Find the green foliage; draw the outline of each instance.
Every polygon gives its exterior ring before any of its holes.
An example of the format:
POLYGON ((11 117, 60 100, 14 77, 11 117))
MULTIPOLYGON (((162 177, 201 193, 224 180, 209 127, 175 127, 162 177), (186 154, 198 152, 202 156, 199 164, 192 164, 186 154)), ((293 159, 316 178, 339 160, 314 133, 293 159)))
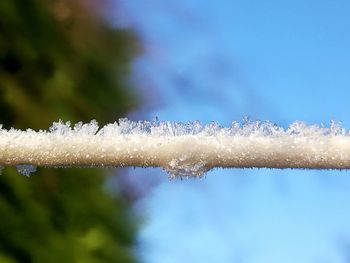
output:
POLYGON ((0 102, 2 109, 3 121, 5 125, 13 124, 17 127, 47 128, 59 116, 64 119, 89 121, 93 118, 103 121, 110 121, 135 105, 135 101, 128 86, 126 77, 129 71, 129 62, 136 50, 132 35, 128 31, 116 30, 109 28, 100 20, 88 13, 86 8, 71 4, 80 1, 52 1, 51 7, 52 12, 38 0, 2 0, 0 4, 0 77, 1 93, 0 102), (62 18, 60 12, 72 12, 62 18))
MULTIPOLYGON (((128 75, 130 68, 130 61, 137 51, 137 46, 132 34, 128 31, 111 29, 106 23, 79 0, 54 0, 50 1, 30 0, 0 0, 0 122, 6 127, 45 129, 59 118, 72 121, 96 119, 103 122, 112 121, 137 105, 128 83, 128 75)), ((0 262, 132 262, 133 258, 131 253, 135 231, 135 221, 128 213, 126 205, 122 198, 113 198, 106 193, 103 188, 105 176, 100 169, 41 169, 30 178, 21 177, 11 168, 6 168, 0 178, 0 262)))

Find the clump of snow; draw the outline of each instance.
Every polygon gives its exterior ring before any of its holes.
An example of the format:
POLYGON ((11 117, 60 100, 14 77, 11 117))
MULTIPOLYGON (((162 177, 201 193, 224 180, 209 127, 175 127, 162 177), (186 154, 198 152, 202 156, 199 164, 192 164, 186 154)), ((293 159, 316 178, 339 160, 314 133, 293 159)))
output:
POLYGON ((193 162, 193 158, 190 157, 186 155, 184 155, 176 159, 172 159, 164 168, 165 171, 169 173, 171 178, 173 178, 179 176, 183 176, 187 177, 194 176, 202 176, 210 169, 206 168, 206 162, 201 160, 197 161, 198 162, 193 162))
POLYGON ((127 119, 121 119, 117 122, 112 123, 99 128, 98 123, 94 120, 89 123, 78 123, 73 126, 68 122, 57 121, 46 131, 34 131, 30 129, 24 131, 13 129, 8 130, 0 128, 0 165, 11 165, 18 166, 20 172, 26 175, 33 171, 35 166, 58 167, 79 167, 83 166, 118 167, 124 166, 155 167, 161 167, 173 176, 201 176, 211 169, 217 167, 241 167, 295 168, 318 169, 350 169, 350 133, 342 127, 340 123, 332 121, 328 127, 308 124, 299 121, 295 122, 285 129, 270 122, 265 122, 244 120, 243 124, 234 121, 230 127, 223 127, 215 122, 204 125, 197 121, 186 123, 163 121, 131 121, 127 119))
POLYGON ((24 165, 16 165, 16 168, 18 172, 19 173, 25 176, 29 177, 32 172, 33 174, 36 170, 36 166, 28 164, 24 165))

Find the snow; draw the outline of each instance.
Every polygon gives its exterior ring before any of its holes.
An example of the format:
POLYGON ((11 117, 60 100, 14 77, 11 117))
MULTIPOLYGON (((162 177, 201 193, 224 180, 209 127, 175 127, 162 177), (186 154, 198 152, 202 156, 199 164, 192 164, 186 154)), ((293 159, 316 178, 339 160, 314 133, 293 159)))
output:
POLYGON ((16 165, 16 168, 18 172, 19 173, 25 176, 29 177, 31 173, 35 172, 36 170, 36 166, 30 165, 31 164, 27 165, 28 164, 24 165, 16 165))
POLYGON ((294 168, 317 169, 350 169, 350 132, 344 129, 339 123, 331 122, 329 127, 311 125, 298 121, 284 129, 270 122, 250 121, 246 119, 243 123, 233 122, 231 127, 221 127, 218 123, 214 122, 204 125, 197 121, 188 123, 152 121, 131 121, 127 119, 121 119, 117 122, 108 124, 100 129, 96 120, 84 124, 80 122, 73 126, 68 122, 56 122, 46 131, 36 131, 29 129, 23 131, 12 128, 8 130, 0 128, 0 166, 9 165, 16 166, 21 173, 27 175, 34 171, 36 166, 55 167, 122 167, 126 166, 147 167, 161 167, 172 176, 201 176, 211 169, 219 167, 228 168, 294 168))

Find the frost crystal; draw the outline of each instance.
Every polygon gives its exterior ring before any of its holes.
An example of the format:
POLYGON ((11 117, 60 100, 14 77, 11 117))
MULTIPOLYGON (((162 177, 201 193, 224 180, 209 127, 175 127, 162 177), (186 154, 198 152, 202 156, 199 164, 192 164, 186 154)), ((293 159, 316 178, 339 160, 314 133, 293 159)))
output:
POLYGON ((241 123, 234 121, 230 127, 223 127, 215 122, 204 125, 197 121, 185 123, 154 120, 150 121, 131 121, 127 119, 120 119, 99 129, 98 123, 94 120, 89 123, 80 122, 72 126, 70 122, 57 121, 46 131, 34 131, 29 129, 25 131, 13 129, 7 130, 0 127, 0 165, 16 165, 19 172, 27 176, 34 171, 36 166, 57 167, 89 167, 96 166, 105 167, 118 166, 161 167, 174 177, 179 176, 189 176, 200 177, 209 170, 216 167, 237 167, 241 168, 252 167, 287 168, 328 169, 350 169, 350 134, 339 123, 332 121, 329 127, 313 125, 298 121, 293 123, 286 129, 279 127, 275 124, 270 122, 253 121, 246 119, 241 123))
POLYGON ((169 173, 171 178, 173 178, 177 176, 185 177, 196 176, 201 176, 205 174, 209 169, 205 167, 206 163, 203 161, 195 161, 195 162, 190 158, 185 155, 177 159, 172 159, 165 168, 163 169, 169 173))
POLYGON ((16 168, 18 172, 19 173, 25 176, 29 177, 31 173, 35 172, 36 170, 36 166, 30 165, 16 165, 16 168))

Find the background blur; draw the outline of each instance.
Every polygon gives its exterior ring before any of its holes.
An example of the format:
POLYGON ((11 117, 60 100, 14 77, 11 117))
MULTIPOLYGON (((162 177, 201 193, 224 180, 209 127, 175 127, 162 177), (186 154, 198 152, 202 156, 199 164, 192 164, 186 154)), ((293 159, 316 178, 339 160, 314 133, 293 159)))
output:
MULTIPOLYGON (((0 0, 0 118, 5 127, 47 129, 53 122, 59 119, 75 122, 79 120, 86 121, 96 119, 102 124, 113 121, 135 107, 137 102, 129 84, 130 61, 139 49, 136 40, 130 31, 113 29, 102 16, 104 7, 101 1, 60 0, 54 1, 27 0, 0 0)), ((135 262, 133 254, 135 239, 136 221, 129 207, 129 202, 124 196, 108 194, 105 188, 105 172, 101 169, 41 169, 29 178, 18 175, 14 168, 6 168, 0 177, 0 262, 135 262)))
MULTIPOLYGON (((182 0, 174 1, 148 0, 123 0, 110 9, 110 20, 116 25, 135 30, 142 41, 144 52, 133 63, 135 85, 144 91, 143 98, 148 98, 149 117, 157 116, 162 120, 175 120, 179 121, 198 120, 205 122, 215 120, 226 126, 246 115, 255 120, 269 120, 284 127, 296 120, 328 125, 331 119, 343 122, 344 127, 350 128, 349 105, 350 89, 350 2, 341 0, 329 1, 302 0, 284 1, 271 0, 267 1, 220 0, 216 1, 182 0)), ((144 262, 328 262, 350 262, 350 222, 349 195, 350 180, 349 171, 256 170, 219 169, 209 172, 205 178, 200 180, 168 181, 164 173, 158 170, 138 169, 129 171, 127 177, 131 185, 141 184, 143 190, 146 179, 150 190, 137 203, 137 208, 144 213, 145 223, 138 235, 139 255, 144 262)))
MULTIPOLYGON (((331 119, 342 121, 345 128, 350 128, 350 118, 347 113, 350 81, 348 70, 350 66, 350 3, 341 0, 329 1, 302 0, 286 1, 267 1, 219 0, 214 2, 193 0, 133 0, 51 0, 1 0, 0 6, 0 118, 5 127, 45 129, 59 118, 71 121, 97 119, 101 125, 125 115, 132 119, 153 119, 181 121, 199 120, 205 123, 214 120, 225 126, 248 115, 255 120, 269 120, 284 127, 296 120, 328 125, 331 119)), ((350 262, 350 212, 348 208, 350 180, 349 172, 327 171, 219 169, 209 172, 204 179, 170 181, 161 169, 119 169, 116 176, 101 169, 41 169, 29 178, 20 176, 11 168, 6 168, 0 178, 0 262, 257 262, 350 262)))

